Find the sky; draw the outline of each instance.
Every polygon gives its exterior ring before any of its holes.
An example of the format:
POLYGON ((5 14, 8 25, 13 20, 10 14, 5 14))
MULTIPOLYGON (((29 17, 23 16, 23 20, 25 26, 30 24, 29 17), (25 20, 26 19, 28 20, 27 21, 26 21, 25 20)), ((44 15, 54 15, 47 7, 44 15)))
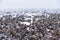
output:
POLYGON ((36 8, 40 9, 42 8, 43 9, 60 9, 60 0, 0 0, 0 9, 34 9, 32 8, 38 9, 36 8))

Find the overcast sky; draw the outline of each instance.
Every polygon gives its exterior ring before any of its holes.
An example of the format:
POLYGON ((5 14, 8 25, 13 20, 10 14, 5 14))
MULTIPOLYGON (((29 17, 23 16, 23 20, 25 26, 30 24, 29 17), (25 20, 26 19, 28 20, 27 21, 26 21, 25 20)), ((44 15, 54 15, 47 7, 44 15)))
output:
POLYGON ((0 0, 0 9, 26 9, 26 8, 30 9, 35 8, 36 9, 37 8, 42 9, 40 8, 51 9, 59 9, 60 7, 60 0, 0 0))

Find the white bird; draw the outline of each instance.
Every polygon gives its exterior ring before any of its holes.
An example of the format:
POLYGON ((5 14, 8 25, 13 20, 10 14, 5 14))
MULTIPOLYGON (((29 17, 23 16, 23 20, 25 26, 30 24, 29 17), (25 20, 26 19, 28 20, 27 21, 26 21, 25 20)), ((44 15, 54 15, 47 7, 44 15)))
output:
POLYGON ((31 24, 28 22, 20 22, 20 23, 28 26, 29 25, 31 24))

